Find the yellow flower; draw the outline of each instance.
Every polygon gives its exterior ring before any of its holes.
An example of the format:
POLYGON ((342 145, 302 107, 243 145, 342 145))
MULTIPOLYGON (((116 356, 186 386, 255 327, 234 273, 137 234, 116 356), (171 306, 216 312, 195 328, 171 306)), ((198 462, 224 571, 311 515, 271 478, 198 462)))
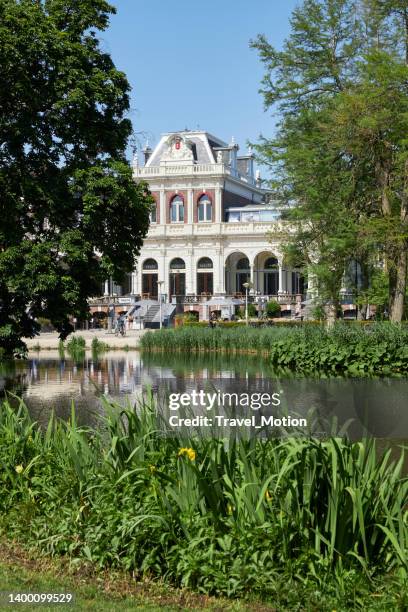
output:
POLYGON ((191 448, 182 448, 179 450, 178 457, 186 455, 190 461, 194 461, 196 457, 196 452, 191 448))
POLYGON ((272 496, 271 494, 267 489, 265 493, 265 498, 267 502, 271 502, 272 500, 272 496))
POLYGON ((17 474, 21 474, 24 470, 24 469, 23 465, 20 464, 15 467, 15 472, 16 470, 17 474))
POLYGON ((149 467, 150 473, 154 473, 157 469, 158 468, 154 465, 150 465, 149 467))

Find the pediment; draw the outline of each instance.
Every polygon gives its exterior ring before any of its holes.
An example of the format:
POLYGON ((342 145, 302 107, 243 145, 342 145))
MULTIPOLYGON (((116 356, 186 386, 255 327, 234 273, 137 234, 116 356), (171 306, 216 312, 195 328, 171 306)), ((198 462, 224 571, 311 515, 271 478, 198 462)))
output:
POLYGON ((160 163, 170 163, 174 162, 177 163, 194 164, 194 157, 192 149, 192 143, 186 138, 177 134, 173 134, 167 139, 165 151, 161 158, 160 163))

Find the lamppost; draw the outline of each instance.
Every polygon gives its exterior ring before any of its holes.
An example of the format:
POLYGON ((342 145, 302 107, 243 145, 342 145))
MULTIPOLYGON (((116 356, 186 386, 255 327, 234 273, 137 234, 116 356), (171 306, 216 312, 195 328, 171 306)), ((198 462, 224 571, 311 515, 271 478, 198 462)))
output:
POLYGON ((250 281, 243 283, 243 287, 244 287, 246 292, 245 297, 245 311, 246 325, 248 326, 249 321, 248 318, 248 292, 251 287, 252 289, 253 283, 250 281))
POLYGON ((161 286, 162 286, 164 282, 162 279, 161 281, 157 281, 157 283, 159 290, 158 294, 159 302, 159 313, 160 321, 159 328, 162 329, 162 301, 161 286))
POLYGON ((112 277, 109 277, 109 288, 108 319, 108 334, 112 334, 112 327, 114 315, 114 306, 113 299, 112 277))

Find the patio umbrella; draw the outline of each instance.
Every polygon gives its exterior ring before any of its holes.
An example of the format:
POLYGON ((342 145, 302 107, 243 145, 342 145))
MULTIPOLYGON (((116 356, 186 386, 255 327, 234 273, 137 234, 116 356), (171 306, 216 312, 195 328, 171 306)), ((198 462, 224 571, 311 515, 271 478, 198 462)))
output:
POLYGON ((219 308, 228 310, 228 318, 231 318, 232 314, 234 314, 235 306, 239 306, 244 304, 244 301, 236 298, 226 298, 221 296, 217 297, 216 296, 205 302, 203 304, 205 307, 210 306, 216 306, 219 308))

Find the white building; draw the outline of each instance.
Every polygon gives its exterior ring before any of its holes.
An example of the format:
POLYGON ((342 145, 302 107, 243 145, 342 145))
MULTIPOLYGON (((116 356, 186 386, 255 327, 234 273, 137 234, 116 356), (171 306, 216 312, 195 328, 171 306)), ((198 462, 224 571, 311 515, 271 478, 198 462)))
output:
POLYGON ((261 186, 259 174, 254 172, 254 158, 252 154, 238 155, 239 147, 233 141, 229 144, 204 131, 183 131, 164 134, 154 150, 144 148, 144 165, 140 167, 138 157, 134 161, 134 178, 148 182, 155 204, 151 217, 151 225, 134 272, 130 275, 127 287, 112 286, 106 282, 105 295, 139 296, 157 300, 158 288, 171 301, 185 304, 185 309, 193 309, 195 303, 202 316, 204 311, 198 307, 211 296, 241 295, 245 293, 244 283, 251 281, 251 296, 262 296, 278 300, 282 310, 289 314, 299 310, 299 303, 304 290, 301 273, 286 267, 283 256, 281 234, 285 223, 279 220, 279 212, 273 204, 268 202, 268 194, 261 186))

